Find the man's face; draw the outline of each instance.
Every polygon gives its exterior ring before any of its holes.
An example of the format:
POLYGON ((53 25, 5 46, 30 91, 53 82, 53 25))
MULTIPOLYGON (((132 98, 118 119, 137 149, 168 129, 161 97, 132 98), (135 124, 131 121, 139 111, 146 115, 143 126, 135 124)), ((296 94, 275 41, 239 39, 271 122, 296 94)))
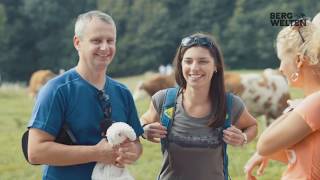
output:
POLYGON ((109 24, 97 18, 93 18, 85 27, 81 38, 74 36, 74 45, 78 51, 79 55, 80 64, 85 66, 90 69, 95 70, 105 70, 107 66, 111 63, 116 51, 116 28, 111 24, 109 24))

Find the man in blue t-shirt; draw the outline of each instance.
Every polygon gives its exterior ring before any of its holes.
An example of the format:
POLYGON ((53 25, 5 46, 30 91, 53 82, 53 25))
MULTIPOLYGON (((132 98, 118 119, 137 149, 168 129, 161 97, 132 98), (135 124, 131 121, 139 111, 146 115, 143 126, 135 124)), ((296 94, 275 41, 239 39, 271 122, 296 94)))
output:
POLYGON ((28 155, 30 163, 37 164, 46 164, 43 171, 43 179, 48 180, 59 180, 63 179, 74 180, 89 180, 96 162, 100 162, 106 164, 112 164, 120 167, 135 162, 140 156, 142 152, 142 147, 138 138, 133 142, 127 142, 123 144, 118 148, 112 147, 102 136, 104 122, 108 120, 125 122, 133 127, 138 137, 142 134, 143 130, 140 124, 132 96, 128 89, 123 85, 116 81, 106 75, 107 68, 114 56, 116 51, 116 27, 112 18, 108 15, 99 11, 92 11, 79 15, 75 25, 75 33, 73 41, 74 45, 78 52, 79 58, 77 66, 51 80, 41 89, 34 107, 29 127, 28 155), (76 141, 76 145, 67 145, 55 142, 64 125, 68 125, 69 129, 72 133, 76 141))

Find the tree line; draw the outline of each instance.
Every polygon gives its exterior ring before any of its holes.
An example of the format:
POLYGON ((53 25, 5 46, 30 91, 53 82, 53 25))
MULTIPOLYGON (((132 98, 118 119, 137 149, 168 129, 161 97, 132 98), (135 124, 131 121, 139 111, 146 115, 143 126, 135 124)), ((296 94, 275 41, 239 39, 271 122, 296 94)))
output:
POLYGON ((60 68, 69 69, 77 63, 77 53, 73 46, 72 40, 74 32, 74 24, 77 15, 88 10, 97 9, 109 13, 114 19, 117 26, 117 53, 113 62, 107 72, 112 76, 127 76, 142 73, 148 70, 155 70, 159 65, 171 63, 178 46, 182 38, 195 32, 205 32, 214 35, 223 52, 227 69, 255 69, 279 66, 274 47, 276 35, 282 26, 272 26, 270 17, 270 13, 292 13, 296 15, 301 14, 312 17, 320 10, 320 3, 316 0, 303 1, 297 0, 271 0, 267 1, 249 0, 160 0, 81 0, 0 0, 0 74, 3 80, 10 81, 27 81, 32 73, 39 69, 51 69, 57 73, 60 68))

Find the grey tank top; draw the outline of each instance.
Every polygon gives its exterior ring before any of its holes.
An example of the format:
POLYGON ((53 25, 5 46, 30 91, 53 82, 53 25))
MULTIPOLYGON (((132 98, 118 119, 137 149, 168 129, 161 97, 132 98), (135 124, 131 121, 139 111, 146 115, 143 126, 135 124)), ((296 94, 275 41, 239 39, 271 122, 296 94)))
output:
MULTIPOLYGON (((222 127, 214 128, 207 126, 211 114, 207 115, 206 117, 200 118, 191 117, 183 108, 181 95, 178 95, 176 109, 173 124, 169 134, 169 144, 163 155, 163 160, 162 165, 158 179, 161 180, 224 180, 223 167, 222 127)), ((245 106, 242 100, 237 96, 233 95, 233 103, 231 119, 233 125, 236 123, 243 111, 245 106)), ((152 100, 154 106, 156 110, 160 115, 165 96, 166 90, 162 90, 153 95, 152 100)))

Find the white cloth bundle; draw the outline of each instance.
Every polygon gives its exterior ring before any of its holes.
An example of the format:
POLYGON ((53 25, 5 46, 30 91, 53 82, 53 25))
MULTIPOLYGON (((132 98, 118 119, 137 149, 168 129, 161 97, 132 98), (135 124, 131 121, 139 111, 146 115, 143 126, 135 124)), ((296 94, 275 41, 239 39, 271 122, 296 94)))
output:
MULTIPOLYGON (((120 168, 113 165, 100 163, 97 163, 94 168, 91 178, 93 179, 91 180, 135 180, 126 168, 120 168)), ((134 141, 136 139, 136 135, 133 129, 127 124, 123 122, 116 122, 111 125, 108 129, 106 135, 109 143, 113 145, 118 145, 120 144, 128 138, 130 141, 134 141)))

